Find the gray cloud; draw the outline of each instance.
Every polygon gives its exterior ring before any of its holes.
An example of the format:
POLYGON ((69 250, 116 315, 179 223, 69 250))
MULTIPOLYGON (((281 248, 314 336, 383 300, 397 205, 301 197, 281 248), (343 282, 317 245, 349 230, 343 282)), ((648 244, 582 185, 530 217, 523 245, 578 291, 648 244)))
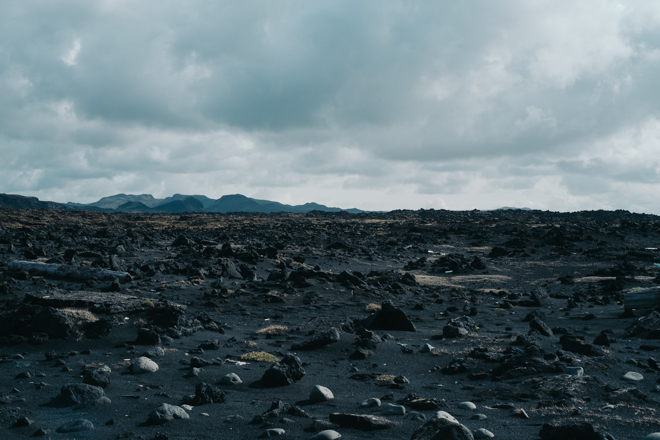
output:
POLYGON ((0 172, 3 176, 3 192, 15 192, 58 201, 92 201, 115 192, 150 193, 161 197, 176 193, 205 193, 212 197, 234 192, 293 203, 310 201, 369 209, 439 207, 466 209, 517 205, 557 210, 622 208, 659 213, 660 135, 660 7, 648 2, 480 2, 468 4, 390 1, 265 1, 249 3, 188 1, 130 2, 121 0, 40 2, 10 0, 0 4, 0 172))

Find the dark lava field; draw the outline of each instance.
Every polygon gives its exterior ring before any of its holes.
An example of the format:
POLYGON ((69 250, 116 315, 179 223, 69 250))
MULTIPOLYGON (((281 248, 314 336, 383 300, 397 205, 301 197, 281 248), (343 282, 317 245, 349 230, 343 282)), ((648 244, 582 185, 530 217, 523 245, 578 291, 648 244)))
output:
POLYGON ((563 213, 512 210, 459 212, 426 210, 383 213, 231 214, 131 214, 72 211, 0 209, 0 438, 101 439, 351 439, 644 439, 660 438, 660 293, 660 217, 619 211, 563 213))

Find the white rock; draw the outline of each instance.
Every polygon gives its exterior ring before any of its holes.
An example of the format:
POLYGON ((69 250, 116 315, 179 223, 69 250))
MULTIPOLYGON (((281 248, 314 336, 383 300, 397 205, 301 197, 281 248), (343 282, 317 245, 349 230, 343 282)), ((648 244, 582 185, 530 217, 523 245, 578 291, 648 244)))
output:
POLYGON ((477 439, 482 439, 493 438, 494 434, 491 432, 483 428, 482 428, 475 430, 473 433, 474 438, 477 439))
POLYGON ((175 419, 189 419, 190 417, 182 407, 163 403, 149 415, 148 423, 155 425, 159 425, 168 421, 175 419))
POLYGON ((382 415, 405 415, 406 413, 406 408, 402 405, 388 403, 384 405, 383 404, 381 411, 382 415))
POLYGON ((381 406, 381 402, 380 399, 376 398, 370 398, 365 400, 360 403, 360 407, 377 407, 381 406))
POLYGON ((159 366, 154 361, 148 358, 143 356, 138 358, 134 363, 132 368, 133 374, 149 373, 153 373, 159 370, 159 366))
POLYGON ((639 373, 631 371, 629 371, 623 375, 623 379, 630 381, 639 381, 643 380, 643 375, 639 373))
POLYGON ((660 440, 660 432, 655 432, 646 436, 643 440, 660 440))
POLYGON ((309 396, 309 400, 313 402, 323 402, 334 399, 333 393, 327 388, 323 386, 317 385, 311 391, 309 396))
POLYGON ((242 381, 238 375, 234 373, 229 373, 224 376, 218 380, 218 384, 221 385, 226 385, 228 386, 241 384, 243 382, 242 381))
POLYGON ((341 434, 336 431, 332 430, 325 430, 316 434, 309 439, 310 440, 333 440, 341 438, 341 434))
POLYGON ((435 415, 434 414, 434 418, 439 419, 444 419, 450 422, 454 423, 459 424, 458 420, 455 418, 450 414, 444 411, 437 411, 435 415))
POLYGON ((467 401, 465 402, 463 402, 459 403, 458 407, 461 409, 469 410, 473 410, 477 408, 475 404, 471 402, 467 401))

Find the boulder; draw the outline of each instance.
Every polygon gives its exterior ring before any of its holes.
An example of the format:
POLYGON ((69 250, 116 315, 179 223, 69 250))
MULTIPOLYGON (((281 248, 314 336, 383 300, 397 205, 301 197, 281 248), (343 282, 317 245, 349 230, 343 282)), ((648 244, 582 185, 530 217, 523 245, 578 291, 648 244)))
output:
POLYGON ((383 302, 379 311, 362 320, 359 324, 369 330, 409 331, 410 332, 415 332, 416 330, 415 326, 402 309, 397 307, 390 301, 383 302))
POLYGON ((165 403, 163 403, 150 414, 146 424, 155 425, 159 425, 175 419, 189 419, 190 417, 184 409, 179 406, 172 405, 165 403))
POLYGON ((288 353, 281 361, 272 365, 269 369, 265 371, 262 377, 258 383, 259 386, 268 388, 285 386, 301 379, 306 374, 298 357, 290 353, 288 353))
POLYGON ((439 411, 433 418, 429 420, 412 433, 411 440, 474 440, 472 433, 468 428, 457 421, 454 417, 443 411, 439 411))
POLYGON ((338 329, 332 327, 307 340, 297 344, 294 344, 291 348, 291 350, 295 350, 304 351, 312 350, 323 347, 329 344, 337 342, 340 340, 340 334, 338 329))

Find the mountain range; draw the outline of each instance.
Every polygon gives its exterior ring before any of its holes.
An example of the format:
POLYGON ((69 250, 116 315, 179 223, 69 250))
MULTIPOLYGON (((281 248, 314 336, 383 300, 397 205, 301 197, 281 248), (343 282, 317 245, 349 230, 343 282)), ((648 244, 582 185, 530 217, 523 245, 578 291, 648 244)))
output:
POLYGON ((226 195, 218 199, 212 199, 203 195, 186 195, 178 194, 162 199, 158 199, 149 194, 135 195, 119 194, 103 198, 95 202, 87 204, 71 203, 64 204, 55 202, 41 201, 35 197, 27 197, 19 195, 0 194, 0 208, 29 209, 80 210, 85 210, 109 212, 160 213, 204 212, 215 213, 248 212, 274 213, 279 212, 304 213, 314 211, 359 213, 364 211, 357 209, 342 209, 314 203, 308 203, 301 205, 289 205, 267 200, 254 199, 240 194, 226 195))

